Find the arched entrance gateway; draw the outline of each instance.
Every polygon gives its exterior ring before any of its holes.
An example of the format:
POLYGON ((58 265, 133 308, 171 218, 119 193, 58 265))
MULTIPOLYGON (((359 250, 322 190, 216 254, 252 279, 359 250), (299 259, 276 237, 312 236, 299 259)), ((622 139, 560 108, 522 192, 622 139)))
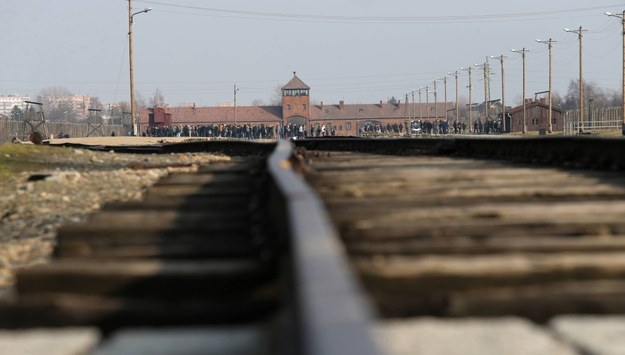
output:
POLYGON ((292 116, 287 118, 283 128, 284 133, 283 136, 287 138, 306 138, 306 118, 302 116, 292 116))
POLYGON ((292 116, 287 119, 287 124, 300 125, 306 125, 306 118, 302 116, 292 116))

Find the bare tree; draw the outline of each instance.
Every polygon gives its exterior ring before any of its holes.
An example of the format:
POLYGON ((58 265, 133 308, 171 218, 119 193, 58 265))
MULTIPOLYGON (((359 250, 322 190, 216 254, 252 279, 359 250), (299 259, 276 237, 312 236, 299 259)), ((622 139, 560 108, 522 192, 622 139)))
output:
POLYGON ((106 113, 111 117, 111 121, 115 124, 130 124, 130 118, 129 120, 130 110, 130 106, 129 102, 125 101, 115 103, 111 104, 110 103, 106 113))
POLYGON ((43 108, 46 113, 46 118, 51 121, 68 122, 74 122, 79 119, 79 115, 76 111, 74 106, 67 99, 75 94, 70 90, 61 86, 50 86, 52 87, 47 87, 40 90, 37 96, 37 101, 43 103, 43 108))
POLYGON ((562 108, 563 106, 564 101, 561 95, 557 92, 553 91, 552 94, 552 106, 555 108, 562 108))
POLYGON ((49 97, 56 97, 73 96, 74 94, 72 91, 64 87, 60 86, 50 86, 52 87, 47 87, 40 90, 38 94, 38 100, 43 101, 42 98, 49 97))
POLYGON ((46 113, 46 119, 51 121, 64 122, 76 122, 80 120, 79 114, 71 103, 67 101, 47 102, 44 99, 44 109, 46 113))
POLYGON ((269 100, 269 104, 273 106, 278 106, 282 105, 282 85, 278 85, 274 87, 274 91, 272 95, 269 100))
POLYGON ((140 114, 140 113, 148 107, 146 99, 139 93, 136 93, 135 98, 135 107, 137 115, 137 118, 140 114))
POLYGON ((24 117, 24 112, 20 107, 16 106, 14 106, 11 112, 10 116, 12 120, 17 121, 21 121, 24 117))
POLYGON ((99 98, 100 97, 91 97, 90 106, 90 108, 95 109, 100 109, 100 110, 104 109, 104 105, 101 102, 99 98))
POLYGON ((157 88, 154 92, 152 97, 150 98, 149 103, 150 107, 162 107, 166 106, 165 99, 159 88, 157 88))
MULTIPOLYGON (((584 82, 584 103, 589 108, 597 108, 619 106, 622 104, 620 102, 621 98, 620 91, 609 89, 599 87, 596 82, 584 82)), ((567 94, 565 95, 562 107, 567 110, 579 108, 579 80, 571 80, 568 86, 567 94)))

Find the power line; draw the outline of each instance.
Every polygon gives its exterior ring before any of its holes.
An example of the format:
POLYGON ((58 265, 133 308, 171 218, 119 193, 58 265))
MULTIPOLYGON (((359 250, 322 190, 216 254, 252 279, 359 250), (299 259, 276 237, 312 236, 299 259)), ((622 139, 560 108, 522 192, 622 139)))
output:
POLYGON ((138 0, 138 2, 175 8, 207 12, 215 14, 225 14, 231 16, 245 16, 255 18, 280 19, 285 19, 305 21, 358 24, 420 24, 453 23, 506 21, 513 19, 525 19, 533 17, 540 17, 590 11, 623 5, 619 4, 581 8, 544 11, 511 13, 467 15, 429 16, 403 16, 395 17, 373 16, 318 15, 251 11, 225 9, 177 4, 159 1, 143 0, 138 0))

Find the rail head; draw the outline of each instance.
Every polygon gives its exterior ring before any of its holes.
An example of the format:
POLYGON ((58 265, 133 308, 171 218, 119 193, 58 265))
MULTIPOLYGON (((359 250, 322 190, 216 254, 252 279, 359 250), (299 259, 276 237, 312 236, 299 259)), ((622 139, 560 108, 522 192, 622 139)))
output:
POLYGON ((372 311, 350 269, 336 231, 327 214, 319 197, 309 185, 292 168, 291 158, 293 154, 291 143, 281 140, 267 162, 270 173, 284 204, 293 257, 293 263, 296 323, 298 331, 299 351, 307 355, 340 355, 349 354, 370 355, 379 354, 371 332, 372 311))

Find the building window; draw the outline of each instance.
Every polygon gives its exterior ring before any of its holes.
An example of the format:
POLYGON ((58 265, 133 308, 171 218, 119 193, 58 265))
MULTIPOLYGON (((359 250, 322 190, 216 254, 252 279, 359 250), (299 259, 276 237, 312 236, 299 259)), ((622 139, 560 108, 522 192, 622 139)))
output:
POLYGON ((365 110, 363 108, 359 108, 359 112, 363 112, 365 110))
POLYGON ((306 104, 304 104, 302 106, 304 111, 305 109, 306 111, 306 104))
POLYGON ((552 124, 556 124, 557 123, 557 119, 556 118, 552 118, 552 124))
POLYGON ((289 104, 287 104, 287 110, 291 110, 291 105, 289 104))
POLYGON ((343 129, 341 125, 339 127, 339 131, 342 131, 343 129))
POLYGON ((518 123, 518 125, 522 125, 522 120, 523 119, 519 118, 518 123))
POLYGON ((302 89, 285 89, 287 90, 283 90, 283 96, 309 96, 308 90, 302 89))
POLYGON ((347 123, 346 124, 346 130, 350 131, 352 128, 351 123, 349 122, 347 123))

